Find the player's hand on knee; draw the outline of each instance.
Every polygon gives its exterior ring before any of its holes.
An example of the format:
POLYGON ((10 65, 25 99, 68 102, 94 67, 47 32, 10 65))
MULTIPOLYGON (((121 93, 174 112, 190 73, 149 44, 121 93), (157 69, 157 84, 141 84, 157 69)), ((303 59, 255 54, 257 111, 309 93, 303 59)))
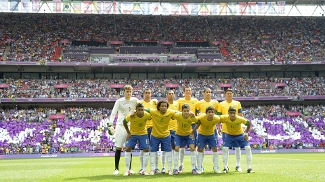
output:
POLYGON ((244 139, 247 141, 249 141, 248 133, 245 133, 244 135, 244 139))

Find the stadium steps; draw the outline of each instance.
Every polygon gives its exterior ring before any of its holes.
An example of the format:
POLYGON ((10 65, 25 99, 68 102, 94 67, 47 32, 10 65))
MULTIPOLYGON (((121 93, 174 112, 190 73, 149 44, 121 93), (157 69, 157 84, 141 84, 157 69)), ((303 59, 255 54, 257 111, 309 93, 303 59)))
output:
POLYGON ((312 37, 314 36, 313 33, 315 32, 311 31, 308 31, 304 26, 303 28, 305 32, 309 32, 310 38, 308 39, 309 43, 314 45, 315 46, 321 51, 324 56, 325 52, 325 50, 321 47, 324 47, 324 41, 320 40, 322 39, 318 40, 318 44, 320 45, 318 45, 314 43, 313 44, 312 37))
POLYGON ((210 48, 213 44, 214 38, 213 32, 207 20, 204 21, 206 22, 209 32, 208 39, 209 39, 208 43, 209 41, 210 48))
POLYGON ((7 61, 7 56, 9 52, 10 48, 10 46, 6 46, 3 56, 2 55, 3 61, 7 61))
MULTIPOLYGON (((274 52, 272 51, 269 45, 270 44, 265 44, 266 47, 270 55, 273 57, 275 56, 274 52)), ((259 30, 258 30, 256 26, 253 26, 253 28, 256 32, 262 41, 262 35, 259 30)))
POLYGON ((226 49, 225 47, 221 47, 220 50, 223 56, 228 57, 229 57, 229 53, 226 49))

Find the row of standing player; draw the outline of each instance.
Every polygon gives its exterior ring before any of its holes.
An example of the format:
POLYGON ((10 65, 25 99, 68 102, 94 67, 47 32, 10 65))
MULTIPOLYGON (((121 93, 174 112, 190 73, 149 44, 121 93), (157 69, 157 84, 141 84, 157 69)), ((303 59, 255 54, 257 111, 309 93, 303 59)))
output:
MULTIPOLYGON (((152 110, 147 110, 152 116, 156 115, 161 121, 164 116, 166 119, 164 126, 157 124, 160 122, 154 123, 158 126, 154 127, 153 126, 152 120, 146 121, 146 125, 148 136, 153 136, 150 142, 151 146, 151 151, 150 156, 151 160, 151 172, 159 173, 158 167, 158 157, 156 151, 160 143, 163 144, 167 143, 163 139, 169 140, 174 153, 174 169, 173 171, 169 170, 169 174, 177 174, 184 170, 183 161, 185 151, 184 148, 184 143, 177 143, 174 137, 184 136, 183 133, 179 135, 175 134, 177 127, 177 119, 171 117, 176 113, 169 113, 166 115, 165 111, 162 113, 154 109, 159 108, 156 100, 151 100, 151 89, 145 89, 144 95, 144 99, 140 101, 144 107, 152 110), (161 134, 162 129, 166 126, 166 122, 168 125, 167 133, 161 134), (175 166, 178 165, 178 156, 181 164, 177 169, 175 166)), ((126 175, 135 173, 131 169, 131 162, 132 158, 130 145, 134 144, 135 137, 128 135, 128 127, 124 128, 123 121, 135 108, 138 99, 130 96, 132 95, 133 88, 127 84, 124 88, 124 97, 117 100, 112 111, 110 122, 112 122, 117 113, 118 117, 116 125, 116 131, 115 144, 116 148, 115 157, 115 169, 114 173, 116 176, 119 172, 119 164, 122 147, 127 138, 131 137, 133 139, 126 143, 126 154, 125 158, 127 167, 126 175)), ((192 95, 191 88, 187 87, 184 89, 185 97, 174 101, 174 93, 172 90, 167 93, 167 102, 166 102, 170 109, 167 111, 182 110, 183 104, 188 104, 190 112, 198 115, 206 112, 206 108, 210 106, 215 110, 218 115, 224 114, 228 114, 228 110, 231 105, 234 110, 235 118, 240 118, 235 115, 241 115, 242 110, 240 102, 232 100, 233 94, 231 89, 226 90, 226 100, 220 103, 212 99, 211 98, 211 89, 204 89, 204 99, 200 101, 191 97, 192 95)), ((236 159, 236 170, 240 172, 242 171, 240 165, 240 147, 245 147, 247 155, 248 167, 247 172, 253 172, 250 166, 251 162, 251 151, 247 140, 248 136, 247 132, 244 133, 241 127, 238 130, 236 135, 228 135, 231 134, 224 123, 222 129, 223 141, 228 137, 226 136, 238 137, 232 139, 239 140, 234 143, 230 142, 231 145, 223 147, 223 154, 224 168, 223 172, 228 172, 228 161, 229 147, 235 147, 236 159), (241 132, 238 136, 238 132, 241 132)), ((203 168, 200 164, 204 156, 204 147, 199 148, 199 152, 197 158, 194 149, 194 145, 190 145, 192 162, 194 158, 198 159, 198 164, 193 162, 192 163, 192 172, 196 174, 202 172, 203 168), (198 170, 197 171, 197 166, 201 166, 198 170)), ((162 145, 162 172, 165 172, 165 155, 167 158, 169 169, 172 161, 170 147, 162 145)), ((149 157, 148 148, 143 148, 145 149, 140 151, 140 173, 147 174, 144 170, 149 157)), ((212 147, 214 163, 218 163, 217 149, 216 147, 212 147)), ((216 135, 218 134, 213 134, 215 142, 209 143, 210 147, 217 144, 216 135)), ((219 168, 215 165, 215 172, 220 172, 219 168)), ((192 121, 192 126, 195 127, 195 121, 192 121)), ((249 124, 246 120, 242 123, 249 124)), ((131 117, 127 119, 131 122, 131 117)), ((220 126, 218 132, 221 133, 220 126)), ((248 126, 246 131, 250 128, 248 126)), ((197 136, 194 137, 196 140, 197 136)))

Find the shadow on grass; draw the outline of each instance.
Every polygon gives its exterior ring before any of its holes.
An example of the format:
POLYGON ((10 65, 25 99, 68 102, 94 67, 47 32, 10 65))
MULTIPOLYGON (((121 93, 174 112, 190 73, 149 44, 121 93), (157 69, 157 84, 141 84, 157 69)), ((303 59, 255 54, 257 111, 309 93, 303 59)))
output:
POLYGON ((216 174, 212 172, 206 172, 202 174, 194 175, 192 173, 188 172, 189 173, 184 173, 176 175, 160 174, 144 176, 139 174, 127 176, 123 176, 123 174, 120 174, 117 176, 111 174, 103 175, 92 176, 88 176, 73 178, 67 178, 63 180, 68 181, 95 181, 116 180, 127 181, 131 180, 138 181, 148 180, 153 181, 151 180, 161 181, 157 179, 163 179, 169 181, 174 179, 175 181, 176 179, 179 181, 183 178, 190 178, 199 180, 199 178, 208 178, 222 176, 231 176, 241 174, 239 173, 234 173, 220 174, 216 174))

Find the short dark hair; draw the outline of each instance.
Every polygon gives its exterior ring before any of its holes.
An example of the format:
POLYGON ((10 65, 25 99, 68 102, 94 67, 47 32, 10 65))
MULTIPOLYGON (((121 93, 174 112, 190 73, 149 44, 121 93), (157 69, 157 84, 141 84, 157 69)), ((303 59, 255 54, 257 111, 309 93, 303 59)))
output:
POLYGON ((228 88, 225 90, 225 94, 227 92, 232 92, 234 91, 230 88, 228 88))
POLYGON ((182 106, 182 110, 184 109, 188 109, 186 108, 190 109, 190 106, 187 104, 183 104, 182 106))
POLYGON ((228 112, 233 111, 237 112, 236 111, 236 108, 234 106, 230 106, 228 110, 228 112))
POLYGON ((204 93, 208 90, 212 91, 211 90, 210 88, 205 88, 203 92, 204 93))
POLYGON ((136 109, 140 107, 144 107, 145 106, 141 103, 137 103, 136 108, 136 109))
POLYGON ((215 109, 211 106, 210 106, 206 108, 206 113, 211 110, 215 111, 215 109))
POLYGON ((192 92, 192 88, 189 86, 185 86, 183 90, 185 92, 186 87, 187 88, 191 89, 192 92))
POLYGON ((166 103, 167 105, 167 110, 169 106, 169 103, 165 100, 160 100, 157 104, 157 110, 159 110, 160 106, 162 103, 166 103))

